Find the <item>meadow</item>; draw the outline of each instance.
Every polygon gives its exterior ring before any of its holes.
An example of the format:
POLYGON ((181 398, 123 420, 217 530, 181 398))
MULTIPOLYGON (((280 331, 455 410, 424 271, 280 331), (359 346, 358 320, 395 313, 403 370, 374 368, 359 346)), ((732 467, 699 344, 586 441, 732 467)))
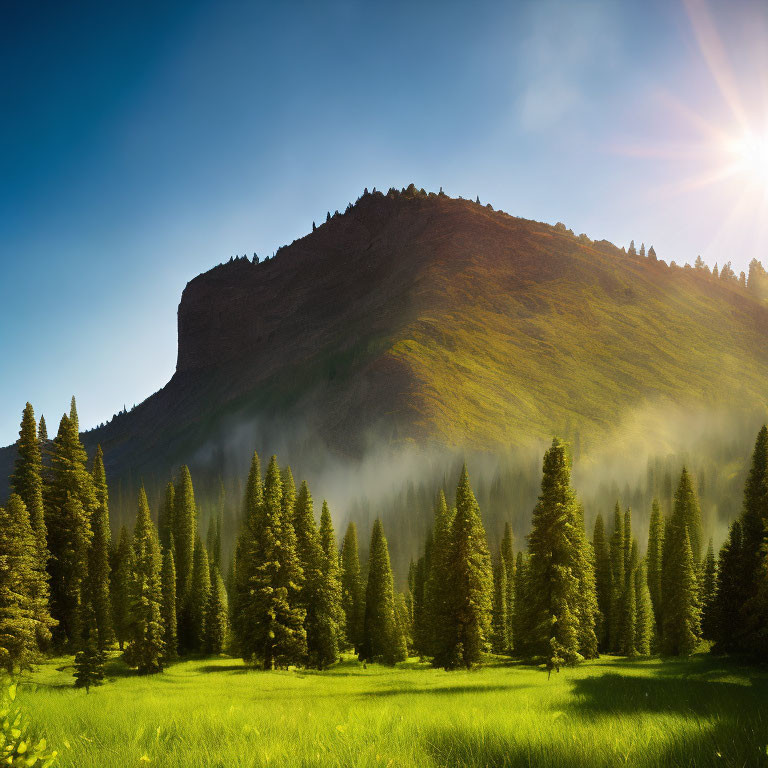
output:
POLYGON ((24 677, 19 696, 58 752, 61 768, 124 768, 157 765, 169 768, 280 766, 558 766, 768 766, 768 672, 700 655, 684 660, 603 658, 550 675, 540 669, 497 659, 472 672, 443 672, 412 660, 392 668, 361 664, 348 657, 327 671, 256 671, 226 657, 190 660, 173 665, 163 675, 139 676, 129 671, 117 657, 109 660, 106 684, 87 693, 72 687, 71 658, 55 658, 24 677))

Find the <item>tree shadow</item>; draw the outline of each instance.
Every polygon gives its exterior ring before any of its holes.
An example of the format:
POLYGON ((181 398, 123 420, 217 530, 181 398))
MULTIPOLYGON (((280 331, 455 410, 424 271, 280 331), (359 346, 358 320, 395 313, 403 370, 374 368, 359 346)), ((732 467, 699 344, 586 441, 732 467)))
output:
POLYGON ((364 691, 356 695, 363 698, 382 698, 394 696, 432 694, 438 695, 467 694, 482 694, 498 692, 506 692, 531 686, 519 685, 467 685, 461 686, 441 685, 420 688, 412 687, 392 688, 384 690, 364 691))
POLYGON ((229 664, 225 665, 217 664, 206 664, 195 668, 195 671, 206 674, 217 673, 244 674, 250 672, 255 672, 264 671, 254 667, 250 667, 243 664, 229 664))

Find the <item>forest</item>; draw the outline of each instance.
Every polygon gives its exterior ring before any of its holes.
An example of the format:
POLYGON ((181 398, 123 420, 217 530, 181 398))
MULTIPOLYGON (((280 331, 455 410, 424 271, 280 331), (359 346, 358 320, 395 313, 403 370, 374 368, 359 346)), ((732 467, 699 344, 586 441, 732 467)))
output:
POLYGON ((538 495, 525 545, 516 543, 508 521, 497 546, 491 547, 466 465, 461 470, 454 490, 440 489, 431 501, 432 522, 419 557, 409 564, 405 590, 397 590, 382 520, 374 519, 366 561, 361 561, 356 524, 351 520, 338 543, 328 505, 323 501, 318 521, 310 488, 272 455, 264 472, 254 452, 245 486, 234 548, 223 550, 221 515, 211 517, 204 538, 189 468, 182 466, 154 514, 141 487, 134 526, 113 535, 102 449, 89 458, 80 441, 75 399, 51 441, 28 403, 23 413, 10 495, 0 512, 0 662, 10 676, 32 668, 49 657, 73 655, 71 684, 87 691, 102 684, 111 657, 142 675, 161 673, 180 660, 225 654, 259 670, 327 670, 344 658, 392 666, 414 658, 442 670, 473 669, 499 658, 517 659, 552 673, 607 654, 625 657, 688 657, 698 650, 760 660, 768 650, 768 429, 759 429, 744 489, 742 507, 718 553, 704 537, 696 478, 683 466, 670 500, 653 498, 647 540, 639 541, 631 508, 616 502, 611 520, 598 513, 592 530, 585 529, 585 512, 571 484, 572 445, 555 438, 544 454, 538 495))

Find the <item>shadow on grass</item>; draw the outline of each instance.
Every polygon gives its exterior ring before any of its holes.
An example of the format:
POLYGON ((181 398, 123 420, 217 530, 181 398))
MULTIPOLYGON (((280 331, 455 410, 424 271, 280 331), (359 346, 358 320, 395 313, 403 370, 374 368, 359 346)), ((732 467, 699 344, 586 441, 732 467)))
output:
POLYGON ((491 685, 461 686, 442 685, 429 687, 415 688, 404 687, 360 692, 358 696, 364 698, 375 698, 405 695, 440 694, 446 695, 461 694, 482 694, 505 691, 506 692, 521 688, 525 688, 530 686, 508 685, 491 685))

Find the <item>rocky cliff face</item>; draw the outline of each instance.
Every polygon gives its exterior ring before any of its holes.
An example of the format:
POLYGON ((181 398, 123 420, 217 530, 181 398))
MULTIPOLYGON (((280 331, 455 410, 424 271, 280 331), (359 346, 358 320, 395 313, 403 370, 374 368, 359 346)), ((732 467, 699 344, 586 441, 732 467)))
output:
MULTIPOLYGON (((216 464, 235 434, 245 451, 361 454, 371 444, 433 443, 489 449, 578 430, 585 448, 604 438, 629 412, 645 403, 764 403, 768 373, 768 312, 763 304, 742 288, 693 271, 630 257, 610 244, 576 237, 560 228, 518 219, 465 200, 415 194, 373 194, 261 264, 237 259, 196 277, 185 287, 178 310, 178 368, 168 385, 127 414, 83 436, 89 448, 102 443, 112 478, 165 477, 178 463, 216 464)), ((12 451, 4 451, 0 464, 10 463, 12 451)))

